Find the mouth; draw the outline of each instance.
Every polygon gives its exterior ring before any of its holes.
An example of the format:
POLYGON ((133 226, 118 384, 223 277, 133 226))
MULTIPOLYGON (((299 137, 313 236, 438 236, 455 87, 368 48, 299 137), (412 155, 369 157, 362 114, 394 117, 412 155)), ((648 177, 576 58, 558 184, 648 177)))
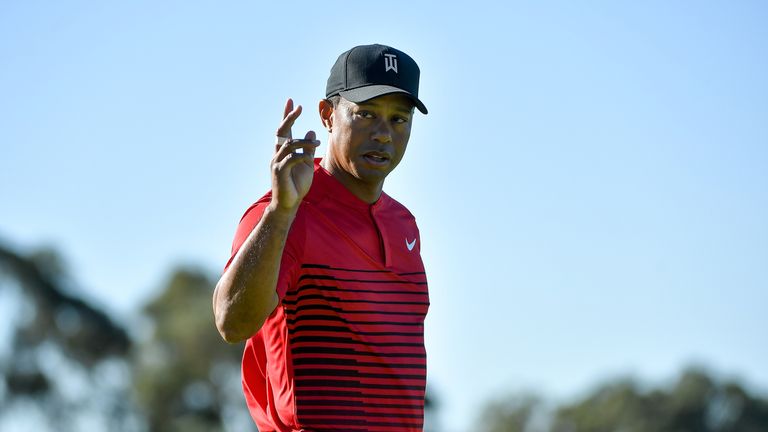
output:
POLYGON ((382 152, 372 151, 374 152, 368 152, 362 155, 364 160, 365 160, 370 164, 376 166, 384 166, 388 164, 391 158, 390 158, 389 154, 382 152))

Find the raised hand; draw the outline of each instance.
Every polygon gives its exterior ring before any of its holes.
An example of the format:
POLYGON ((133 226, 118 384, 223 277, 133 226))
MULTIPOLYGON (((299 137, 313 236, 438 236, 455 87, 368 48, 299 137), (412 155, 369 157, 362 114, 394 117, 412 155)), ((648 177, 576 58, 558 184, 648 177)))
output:
POLYGON ((289 98, 286 103, 284 110, 283 119, 276 133, 278 140, 275 150, 275 154, 271 161, 272 191, 272 207, 278 210, 296 211, 303 198, 310 189, 314 171, 314 152, 320 143, 316 138, 315 131, 308 131, 303 139, 292 139, 291 129, 295 121, 300 115, 302 111, 301 105, 294 107, 293 101, 289 98), (297 153, 297 149, 302 149, 304 153, 297 153))

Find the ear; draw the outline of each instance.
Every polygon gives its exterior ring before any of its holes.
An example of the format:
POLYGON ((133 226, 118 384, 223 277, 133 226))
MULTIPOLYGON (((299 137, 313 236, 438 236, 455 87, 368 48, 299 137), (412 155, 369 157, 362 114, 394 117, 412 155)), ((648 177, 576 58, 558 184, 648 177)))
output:
POLYGON ((332 105, 327 99, 322 99, 319 103, 319 114, 324 127, 328 130, 331 130, 333 123, 333 117, 332 115, 334 110, 332 105))

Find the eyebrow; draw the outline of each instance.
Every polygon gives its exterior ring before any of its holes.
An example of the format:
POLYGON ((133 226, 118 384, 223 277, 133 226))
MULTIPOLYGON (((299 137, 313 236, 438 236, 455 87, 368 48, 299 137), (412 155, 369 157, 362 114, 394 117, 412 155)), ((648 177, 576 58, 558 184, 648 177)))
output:
MULTIPOLYGON (((394 107, 396 111, 403 113, 411 114, 413 110, 414 107, 405 108, 407 106, 400 104, 394 107)), ((357 105, 361 107, 365 107, 367 106, 379 108, 381 107, 381 104, 375 102, 371 102, 365 101, 367 102, 358 103, 357 105)))

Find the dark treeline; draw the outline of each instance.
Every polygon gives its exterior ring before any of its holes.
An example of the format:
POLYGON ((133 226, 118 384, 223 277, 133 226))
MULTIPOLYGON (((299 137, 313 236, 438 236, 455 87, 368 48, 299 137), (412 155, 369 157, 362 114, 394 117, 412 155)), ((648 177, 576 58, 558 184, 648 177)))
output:
MULTIPOLYGON (((51 249, 24 255, 0 243, 0 297, 14 313, 5 319, 3 335, 10 336, 0 344, 0 430, 173 432, 180 431, 256 431, 247 413, 240 388, 239 363, 243 345, 227 345, 216 332, 211 311, 211 296, 216 277, 192 266, 173 269, 158 290, 158 295, 142 307, 140 317, 130 322, 120 322, 76 294, 76 279, 69 275, 61 257, 51 249)), ((488 402, 472 430, 492 432, 665 431, 768 431, 768 401, 749 393, 740 383, 719 381, 703 370, 685 370, 674 385, 646 390, 634 381, 621 379, 606 383, 572 403, 557 405, 532 395, 519 394, 488 402)), ((428 401, 427 425, 438 423, 429 421, 438 407, 428 401)), ((457 431, 456 427, 441 425, 446 431, 457 431)))
POLYGON ((48 250, 24 256, 0 243, 0 295, 12 302, 17 313, 8 321, 10 338, 0 352, 0 367, 4 382, 0 389, 0 430, 6 430, 3 425, 30 425, 29 430, 72 431, 222 431, 227 430, 256 431, 245 408, 239 381, 239 363, 243 346, 224 344, 215 329, 211 309, 211 295, 215 282, 211 276, 196 268, 176 268, 158 290, 159 295, 143 306, 140 317, 133 322, 119 323, 103 311, 74 294, 74 278, 67 274, 63 260, 54 251, 48 250))
POLYGON ((487 404, 478 421, 478 430, 490 432, 575 432, 579 431, 600 432, 654 432, 711 432, 719 431, 748 432, 768 431, 768 400, 752 395, 739 383, 717 380, 701 368, 689 368, 681 373, 676 382, 671 385, 648 389, 631 379, 617 379, 604 383, 574 402, 555 405, 533 394, 518 394, 498 399, 487 404))

